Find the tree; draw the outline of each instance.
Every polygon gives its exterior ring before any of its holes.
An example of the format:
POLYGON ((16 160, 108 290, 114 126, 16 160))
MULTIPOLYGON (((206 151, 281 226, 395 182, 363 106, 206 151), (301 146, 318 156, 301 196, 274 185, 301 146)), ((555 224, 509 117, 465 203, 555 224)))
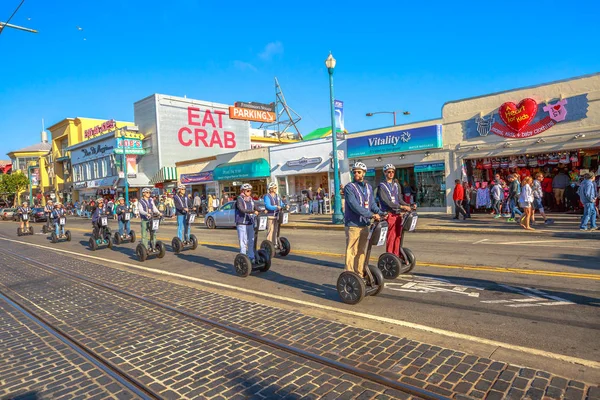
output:
POLYGON ((14 194, 15 198, 15 206, 17 205, 18 199, 17 197, 18 193, 28 188, 29 184, 29 179, 25 174, 20 171, 15 171, 14 173, 2 175, 0 178, 0 193, 7 194, 14 194))

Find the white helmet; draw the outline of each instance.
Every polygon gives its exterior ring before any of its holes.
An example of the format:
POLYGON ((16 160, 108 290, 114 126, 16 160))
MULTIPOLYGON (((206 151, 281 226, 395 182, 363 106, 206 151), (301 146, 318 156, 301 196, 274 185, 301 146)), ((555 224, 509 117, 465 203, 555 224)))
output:
POLYGON ((104 198, 100 197, 98 198, 97 198, 96 202, 104 202, 104 198))
POLYGON ((355 170, 360 169, 366 172, 367 170, 367 169, 366 165, 362 162, 358 161, 359 162, 355 162, 353 167, 352 170, 353 171, 355 170))
POLYGON ((248 190, 252 190, 252 186, 250 184, 246 183, 247 184, 243 184, 240 189, 241 191, 248 190))
POLYGON ((383 167, 383 171, 385 172, 390 169, 396 170, 395 169, 397 168, 392 164, 387 164, 383 167))
POLYGON ((274 188, 277 188, 277 183, 273 182, 271 182, 270 184, 269 182, 268 189, 274 188))
POLYGON ((61 206, 63 205, 59 202, 54 203, 54 206, 61 206))
POLYGON ((177 186, 177 190, 182 189, 186 190, 184 189, 186 189, 185 185, 180 184, 180 185, 177 186))
POLYGON ((142 190, 142 194, 145 193, 151 193, 151 189, 149 188, 145 188, 142 190))
POLYGON ((48 204, 52 204, 54 202, 52 200, 48 200, 47 202, 48 204))

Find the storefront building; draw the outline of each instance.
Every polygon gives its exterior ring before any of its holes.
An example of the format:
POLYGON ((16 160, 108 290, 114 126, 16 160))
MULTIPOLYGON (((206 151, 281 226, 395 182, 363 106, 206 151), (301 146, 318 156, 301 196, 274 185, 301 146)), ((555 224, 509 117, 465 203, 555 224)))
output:
POLYGON ((50 180, 48 176, 46 161, 46 157, 51 149, 51 144, 48 142, 46 134, 42 134, 41 142, 24 148, 7 153, 12 165, 12 173, 22 173, 30 178, 32 185, 32 193, 33 199, 29 199, 29 193, 28 188, 16 194, 16 199, 19 204, 23 201, 33 201, 34 204, 45 205, 46 197, 43 196, 44 188, 50 187, 50 180))
MULTIPOLYGON (((331 137, 277 146, 269 147, 271 167, 271 180, 278 183, 279 194, 287 196, 291 211, 300 212, 300 208, 304 201, 307 191, 312 188, 314 194, 321 187, 328 197, 333 191, 333 184, 332 146, 331 137)), ((346 140, 337 141, 338 149, 339 170, 341 179, 340 183, 344 185, 349 182, 348 164, 346 156, 346 140)), ((331 207, 325 207, 330 211, 331 207)))
POLYGON ((179 183, 185 185, 187 193, 196 194, 208 197, 208 194, 219 198, 219 183, 214 180, 213 171, 218 166, 217 157, 209 157, 199 159, 176 162, 177 171, 179 175, 178 179, 179 183))
MULTIPOLYGON (((507 174, 517 172, 523 177, 533 176, 539 171, 552 178, 560 170, 566 171, 572 184, 577 185, 582 175, 589 171, 598 172, 600 151, 600 73, 537 86, 514 90, 446 103, 443 108, 444 141, 452 148, 450 171, 446 184, 449 189, 453 187, 455 178, 468 181, 477 189, 484 189, 498 173, 504 180, 507 174)), ((485 208, 484 201, 470 203, 476 207, 485 208)), ((450 189, 446 198, 451 199, 450 189)))
MULTIPOLYGON (((176 187, 177 179, 181 174, 177 169, 177 164, 185 161, 217 156, 221 154, 241 151, 250 149, 250 122, 229 118, 229 105, 160 94, 154 94, 134 104, 134 119, 141 133, 145 134, 144 147, 146 154, 140 161, 138 175, 147 180, 146 184, 153 185, 161 191, 170 190, 176 187)), ((201 170, 191 171, 187 167, 185 173, 199 173, 201 170)))
POLYGON ((362 161, 367 167, 366 181, 376 187, 383 179, 383 167, 390 163, 396 167, 396 178, 412 201, 416 202, 422 211, 446 212, 447 206, 446 194, 447 190, 446 178, 450 172, 449 157, 450 152, 448 146, 444 146, 442 120, 431 120, 417 123, 391 127, 355 133, 348 136, 347 143, 347 156, 350 166, 357 161, 362 161))
POLYGON ((231 198, 235 198, 239 193, 240 186, 244 183, 250 183, 253 187, 253 193, 260 197, 267 193, 267 186, 270 179, 271 171, 268 148, 259 148, 239 152, 217 155, 216 160, 217 165, 212 172, 214 181, 218 183, 219 191, 221 195, 224 193, 231 198))

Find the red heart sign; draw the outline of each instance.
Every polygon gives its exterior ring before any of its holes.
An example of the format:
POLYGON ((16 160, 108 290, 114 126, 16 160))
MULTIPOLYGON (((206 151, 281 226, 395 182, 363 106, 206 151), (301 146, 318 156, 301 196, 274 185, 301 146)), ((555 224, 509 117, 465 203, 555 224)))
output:
POLYGON ((527 126, 534 118, 537 112, 538 107, 536 101, 530 98, 525 98, 517 105, 512 102, 507 102, 501 105, 499 112, 500 117, 507 127, 515 132, 519 132, 527 126))

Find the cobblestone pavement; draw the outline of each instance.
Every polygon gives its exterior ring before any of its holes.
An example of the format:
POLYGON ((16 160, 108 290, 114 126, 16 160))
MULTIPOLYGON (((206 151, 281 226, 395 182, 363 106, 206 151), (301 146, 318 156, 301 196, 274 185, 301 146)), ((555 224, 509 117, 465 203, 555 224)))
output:
MULTIPOLYGON (((407 399, 412 397, 407 395, 305 359, 239 337, 157 307, 33 267, 0 251, 0 289, 4 286, 17 293, 20 299, 46 320, 147 386, 166 399, 195 398, 212 398, 216 399, 279 398, 299 399, 322 398, 407 399)), ((55 261, 76 267, 78 261, 63 259, 55 261)))
POLYGON ((0 300, 0 399, 9 399, 28 396, 39 399, 51 398, 72 399, 105 399, 109 398, 128 399, 138 398, 110 376, 87 360, 60 340, 52 335, 2 299, 0 300))
MULTIPOLYGON (((42 255, 28 255, 33 258, 116 285, 124 289, 205 317, 262 335, 381 375, 459 399, 466 398, 511 399, 527 398, 534 399, 600 399, 600 389, 587 383, 568 379, 537 370, 507 364, 412 340, 379 333, 297 313, 208 292, 56 254, 50 253, 42 255)), ((326 383, 319 388, 329 387, 326 383)))

